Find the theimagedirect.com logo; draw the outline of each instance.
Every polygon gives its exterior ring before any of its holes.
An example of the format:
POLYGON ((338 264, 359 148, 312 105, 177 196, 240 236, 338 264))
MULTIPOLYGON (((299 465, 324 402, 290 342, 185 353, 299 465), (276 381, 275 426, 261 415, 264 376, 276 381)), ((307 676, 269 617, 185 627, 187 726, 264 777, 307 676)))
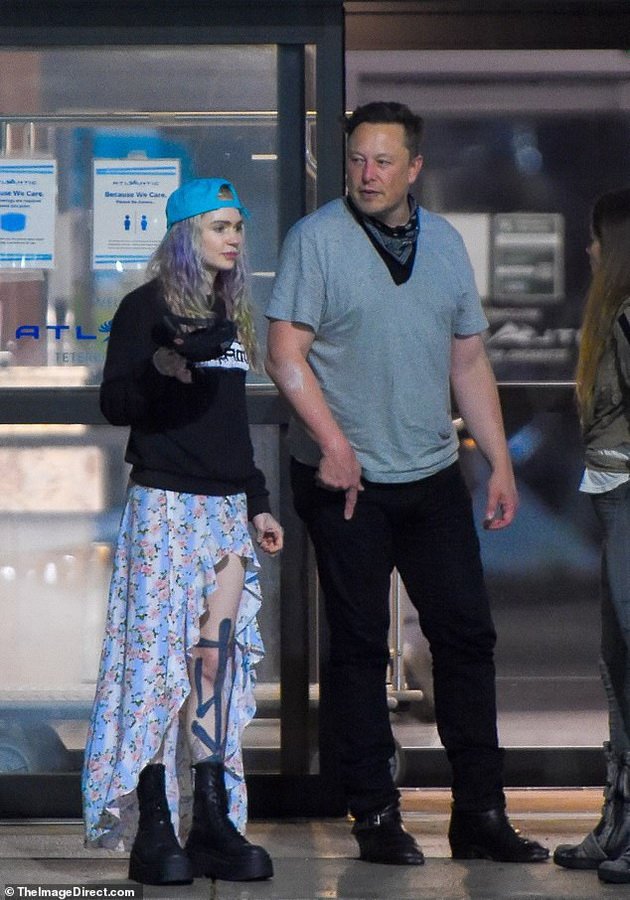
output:
POLYGON ((55 898, 55 900, 69 900, 69 898, 101 898, 101 900, 109 900, 123 898, 134 898, 134 900, 143 900, 143 889, 141 885, 115 886, 111 885, 45 884, 6 884, 4 890, 5 900, 30 900, 30 898, 55 898))

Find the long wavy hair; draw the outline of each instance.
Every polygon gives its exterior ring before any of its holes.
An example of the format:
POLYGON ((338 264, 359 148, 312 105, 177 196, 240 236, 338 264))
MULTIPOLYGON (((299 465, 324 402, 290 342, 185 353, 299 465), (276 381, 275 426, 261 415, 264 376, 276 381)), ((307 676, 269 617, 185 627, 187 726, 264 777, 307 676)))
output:
POLYGON ((593 412, 594 395, 598 369, 604 353, 612 338, 613 327, 621 304, 630 296, 630 189, 622 189, 602 194, 594 204, 591 220, 592 236, 599 241, 601 257, 595 267, 587 295, 576 375, 576 393, 582 426, 586 426, 590 423, 593 412))
POLYGON ((260 353, 255 334, 247 266, 243 245, 232 270, 217 272, 212 287, 203 259, 201 239, 201 214, 176 223, 168 230, 149 261, 147 271, 148 277, 157 278, 161 285, 166 303, 173 314, 190 317, 212 317, 216 300, 221 299, 225 306, 227 317, 234 321, 252 367, 257 372, 261 367, 260 353))

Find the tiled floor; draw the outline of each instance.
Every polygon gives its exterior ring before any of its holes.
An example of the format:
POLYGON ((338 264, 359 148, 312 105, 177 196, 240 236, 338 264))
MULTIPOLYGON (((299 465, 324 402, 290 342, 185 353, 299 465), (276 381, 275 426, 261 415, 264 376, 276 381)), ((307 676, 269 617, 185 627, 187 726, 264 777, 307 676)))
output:
MULTIPOLYGON (((403 807, 406 826, 418 838, 428 859, 424 867, 390 867, 360 863, 356 858, 356 846, 346 820, 259 821, 250 823, 249 838, 266 846, 274 859, 275 878, 265 883, 233 883, 196 880, 192 885, 167 889, 144 887, 144 898, 227 900, 401 900, 550 900, 565 898, 577 900, 630 897, 630 886, 603 885, 595 872, 570 872, 549 863, 530 865, 499 864, 482 861, 458 862, 450 860, 446 834, 448 824, 449 792, 418 789, 403 792, 403 807)), ((112 888, 125 886, 127 864, 124 854, 83 849, 80 823, 38 823, 5 824, 0 826, 0 884, 106 886, 112 888)), ((596 821, 601 800, 599 790, 549 790, 509 791, 509 807, 513 823, 525 833, 552 848, 559 843, 577 841, 596 821)))

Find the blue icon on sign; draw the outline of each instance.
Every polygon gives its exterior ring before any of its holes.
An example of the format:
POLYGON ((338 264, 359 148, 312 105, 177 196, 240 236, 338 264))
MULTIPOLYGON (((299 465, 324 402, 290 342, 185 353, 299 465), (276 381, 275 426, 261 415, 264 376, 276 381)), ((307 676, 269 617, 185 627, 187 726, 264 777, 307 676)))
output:
POLYGON ((26 214, 12 212, 0 215, 0 230, 11 232, 16 232, 24 230, 26 226, 26 214))

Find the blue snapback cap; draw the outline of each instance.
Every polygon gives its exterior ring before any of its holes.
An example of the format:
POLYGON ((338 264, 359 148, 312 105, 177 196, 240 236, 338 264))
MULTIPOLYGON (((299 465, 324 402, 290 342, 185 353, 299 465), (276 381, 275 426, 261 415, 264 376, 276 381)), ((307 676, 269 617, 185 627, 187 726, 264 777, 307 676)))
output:
POLYGON ((166 210, 167 229, 179 221, 214 210, 222 208, 237 208, 244 217, 249 217, 249 212, 241 203, 235 188, 229 180, 220 178, 208 178, 206 179, 196 179, 183 184, 170 195, 167 201, 166 210))

